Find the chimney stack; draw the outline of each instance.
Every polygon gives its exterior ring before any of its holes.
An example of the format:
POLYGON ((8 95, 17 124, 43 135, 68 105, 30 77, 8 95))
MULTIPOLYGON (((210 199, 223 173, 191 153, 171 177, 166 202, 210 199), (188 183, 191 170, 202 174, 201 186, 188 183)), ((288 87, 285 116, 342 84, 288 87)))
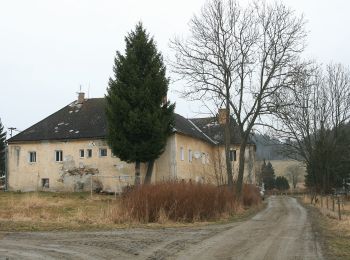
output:
POLYGON ((85 99, 85 93, 83 92, 79 92, 78 94, 78 98, 77 103, 79 104, 83 104, 85 99))
POLYGON ((218 121, 220 125, 222 125, 226 124, 226 109, 222 108, 219 108, 218 113, 218 121))

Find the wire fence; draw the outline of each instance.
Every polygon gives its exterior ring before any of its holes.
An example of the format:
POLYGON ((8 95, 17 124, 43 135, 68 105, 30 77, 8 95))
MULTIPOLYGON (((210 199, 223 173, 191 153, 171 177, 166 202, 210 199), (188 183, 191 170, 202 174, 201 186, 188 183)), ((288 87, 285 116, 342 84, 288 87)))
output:
POLYGON ((342 220, 350 220, 350 196, 348 195, 317 195, 305 194, 304 193, 303 198, 304 203, 309 203, 318 208, 319 208, 322 214, 335 219, 342 220))

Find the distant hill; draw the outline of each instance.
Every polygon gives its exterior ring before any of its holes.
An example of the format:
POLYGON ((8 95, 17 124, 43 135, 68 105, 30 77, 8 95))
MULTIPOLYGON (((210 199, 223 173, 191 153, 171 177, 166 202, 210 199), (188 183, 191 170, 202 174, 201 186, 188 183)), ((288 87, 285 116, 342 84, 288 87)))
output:
POLYGON ((283 144, 277 139, 275 139, 265 134, 255 134, 252 139, 255 142, 257 150, 256 151, 256 159, 259 160, 287 160, 290 158, 288 158, 281 152, 281 148, 283 144))

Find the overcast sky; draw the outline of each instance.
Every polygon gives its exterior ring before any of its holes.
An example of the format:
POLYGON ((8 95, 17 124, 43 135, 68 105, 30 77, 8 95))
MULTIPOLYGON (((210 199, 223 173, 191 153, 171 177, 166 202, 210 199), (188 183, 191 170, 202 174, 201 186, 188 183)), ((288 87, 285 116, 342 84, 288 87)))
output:
MULTIPOLYGON (((147 30, 154 38, 159 49, 165 57, 170 56, 169 40, 176 35, 186 35, 188 31, 188 22, 194 13, 198 13, 205 0, 178 0, 174 1, 158 0, 30 0, 0 0, 0 117, 5 127, 16 127, 23 130, 53 113, 76 99, 76 93, 82 84, 82 91, 89 93, 89 97, 103 97, 106 92, 108 79, 112 74, 113 61, 116 50, 124 52, 124 36, 133 29, 138 21, 142 21, 147 30)), ((350 38, 350 0, 286 0, 282 1, 295 10, 297 14, 304 14, 307 21, 308 43, 305 57, 315 59, 323 63, 340 62, 348 66, 350 62, 350 53, 348 49, 350 38)), ((179 98, 175 90, 181 88, 180 84, 175 85, 170 85, 169 98, 177 103, 176 112, 187 117, 196 116, 197 106, 179 98)))

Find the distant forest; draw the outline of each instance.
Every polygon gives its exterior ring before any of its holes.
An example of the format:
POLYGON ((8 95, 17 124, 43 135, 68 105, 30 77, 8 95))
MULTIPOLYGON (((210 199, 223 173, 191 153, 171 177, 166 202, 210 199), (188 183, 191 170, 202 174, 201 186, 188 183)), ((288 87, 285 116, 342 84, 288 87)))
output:
POLYGON ((265 134, 255 134, 252 139, 255 143, 257 148, 256 153, 256 159, 259 160, 287 160, 288 158, 282 153, 281 149, 283 145, 283 143, 278 140, 271 137, 265 134))

